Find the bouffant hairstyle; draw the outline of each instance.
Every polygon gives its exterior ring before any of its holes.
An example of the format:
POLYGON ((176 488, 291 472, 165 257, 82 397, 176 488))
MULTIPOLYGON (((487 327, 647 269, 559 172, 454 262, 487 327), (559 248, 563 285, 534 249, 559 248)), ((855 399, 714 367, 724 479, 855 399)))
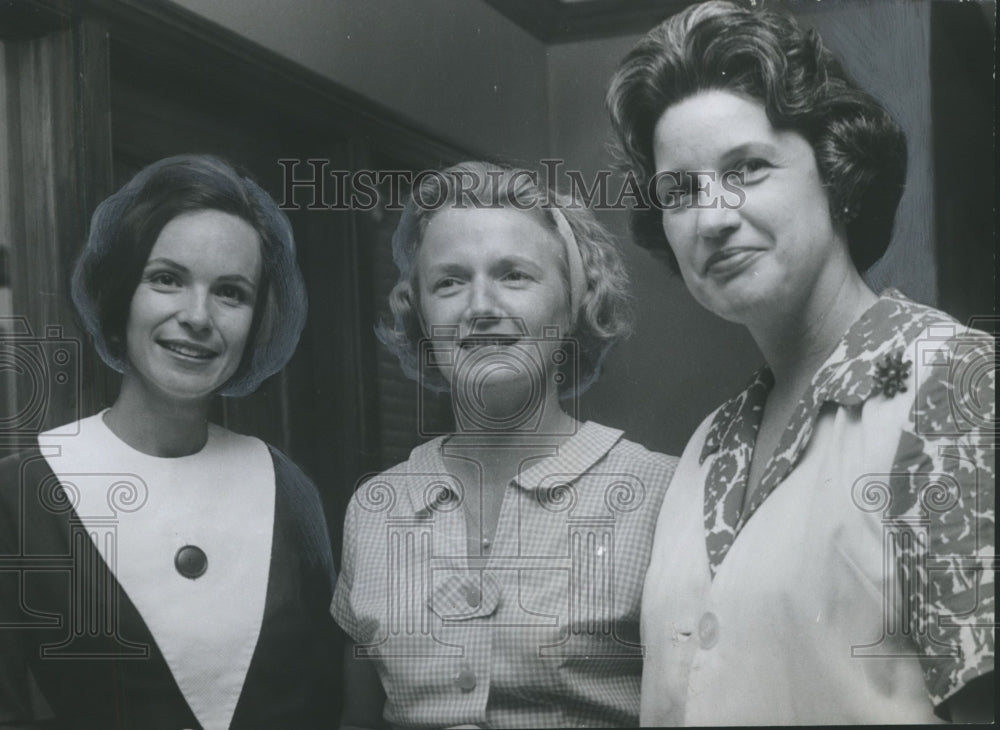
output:
MULTIPOLYGON (((564 398, 581 393, 596 381, 603 361, 614 342, 630 333, 632 315, 627 273, 614 240, 585 208, 570 205, 569 200, 539 182, 537 171, 481 161, 466 161, 437 172, 423 173, 418 176, 392 240, 393 259, 399 271, 399 279, 389 295, 392 322, 381 321, 376 328, 377 338, 398 357, 405 374, 435 392, 447 392, 449 385, 436 369, 418 367, 418 342, 428 337, 421 322, 416 260, 428 224, 438 212, 450 208, 503 208, 516 210, 535 217, 565 242, 560 229, 560 215, 573 234, 583 268, 583 289, 576 312, 571 313, 575 326, 570 335, 575 341, 578 355, 576 383, 568 379, 559 394, 564 398)), ((562 258, 561 273, 570 302, 570 281, 569 262, 562 258)))
POLYGON ((166 224, 182 214, 215 209, 239 217, 253 227, 261 241, 262 271, 250 334, 239 368, 220 390, 221 395, 236 396, 252 393, 264 379, 279 371, 292 356, 305 323, 307 307, 305 286, 296 261, 294 240, 289 221, 268 194, 249 178, 219 158, 205 155, 181 155, 153 162, 97 207, 92 217, 87 243, 76 264, 72 280, 72 298, 79 315, 104 362, 119 373, 127 369, 125 334, 131 303, 152 248, 166 224))
MULTIPOLYGON (((606 100, 624 160, 644 189, 654 174, 653 138, 655 126, 668 107, 704 90, 727 90, 762 103, 773 128, 799 132, 812 146, 821 179, 828 191, 832 219, 845 223, 850 253, 854 265, 863 272, 882 256, 890 242, 895 212, 902 194, 906 169, 906 144, 904 134, 885 109, 851 80, 814 30, 799 25, 790 15, 774 11, 744 9, 729 2, 715 1, 692 6, 663 22, 641 39, 623 60, 612 81, 606 100)), ((632 231, 637 243, 664 258, 676 273, 679 268, 662 229, 661 211, 654 206, 641 206, 632 210, 632 231)))

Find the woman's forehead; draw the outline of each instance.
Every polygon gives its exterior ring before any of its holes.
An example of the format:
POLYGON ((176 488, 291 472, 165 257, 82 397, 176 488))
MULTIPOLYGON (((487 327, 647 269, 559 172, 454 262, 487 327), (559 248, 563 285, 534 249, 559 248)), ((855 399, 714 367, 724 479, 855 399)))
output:
POLYGON ((714 162, 729 150, 755 143, 776 144, 777 132, 771 124, 763 104, 756 100, 724 90, 708 90, 685 98, 669 106, 661 115, 653 130, 653 147, 658 166, 665 162, 672 169, 692 169, 714 162))
POLYGON ((166 260, 179 265, 195 273, 211 276, 241 275, 247 278, 256 278, 259 274, 262 264, 261 239, 256 230, 245 220, 232 214, 212 209, 182 213, 168 221, 160 232, 149 254, 148 261, 166 260))
POLYGON ((423 265, 432 264, 444 258, 490 255, 519 254, 533 258, 558 256, 560 252, 558 235, 545 221, 543 212, 536 207, 526 210, 509 207, 469 208, 449 208, 436 213, 428 223, 418 250, 418 258, 423 265))

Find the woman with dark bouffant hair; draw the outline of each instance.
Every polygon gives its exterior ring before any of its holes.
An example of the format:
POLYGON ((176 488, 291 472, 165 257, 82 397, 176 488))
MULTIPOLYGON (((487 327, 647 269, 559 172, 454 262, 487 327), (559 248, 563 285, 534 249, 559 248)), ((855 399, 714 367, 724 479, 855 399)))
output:
POLYGON ((224 161, 205 155, 182 155, 151 163, 97 208, 72 281, 73 302, 103 361, 123 375, 119 395, 109 409, 38 436, 38 447, 0 461, 0 555, 19 570, 0 572, 0 727, 32 726, 46 719, 28 686, 33 682, 54 716, 55 728, 318 728, 335 723, 337 632, 328 611, 335 577, 321 502, 313 484, 284 454, 258 439, 234 433, 207 420, 214 397, 248 395, 290 360, 306 318, 306 298, 289 221, 263 189, 224 161))
POLYGON ((389 299, 394 318, 379 329, 380 339, 399 357, 405 371, 425 387, 450 392, 456 430, 415 447, 407 461, 362 482, 349 506, 345 523, 342 568, 333 603, 333 615, 354 641, 347 653, 344 726, 516 727, 634 726, 638 720, 642 649, 638 642, 639 600, 655 517, 676 460, 624 439, 621 431, 578 418, 574 398, 596 379, 605 352, 629 328, 626 272, 615 245, 590 214, 543 187, 529 170, 468 161, 421 178, 393 237, 393 253, 400 275, 389 299))
POLYGON ((854 84, 815 33, 781 12, 747 10, 727 2, 706 2, 677 14, 642 38, 622 61, 607 96, 614 128, 631 170, 658 194, 632 221, 637 242, 664 257, 701 306, 748 328, 767 361, 744 390, 707 417, 690 439, 662 506, 642 603, 642 636, 646 649, 642 696, 643 725, 916 723, 992 717, 994 513, 994 352, 992 338, 893 290, 874 294, 861 274, 885 252, 906 173, 904 134, 878 102, 854 84))

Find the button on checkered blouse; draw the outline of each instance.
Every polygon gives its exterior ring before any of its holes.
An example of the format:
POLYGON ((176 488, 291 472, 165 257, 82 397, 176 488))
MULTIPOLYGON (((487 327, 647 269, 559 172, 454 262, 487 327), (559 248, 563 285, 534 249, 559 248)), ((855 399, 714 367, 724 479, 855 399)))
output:
POLYGON ((461 501, 464 489, 447 471, 441 453, 444 438, 417 447, 406 462, 360 485, 349 507, 345 525, 343 564, 332 607, 334 618, 356 641, 356 655, 374 662, 387 694, 384 718, 395 726, 476 724, 500 727, 636 726, 643 653, 639 640, 639 604, 656 515, 677 461, 623 439, 621 432, 588 421, 552 456, 525 467, 506 488, 496 533, 482 567, 470 569, 461 501))

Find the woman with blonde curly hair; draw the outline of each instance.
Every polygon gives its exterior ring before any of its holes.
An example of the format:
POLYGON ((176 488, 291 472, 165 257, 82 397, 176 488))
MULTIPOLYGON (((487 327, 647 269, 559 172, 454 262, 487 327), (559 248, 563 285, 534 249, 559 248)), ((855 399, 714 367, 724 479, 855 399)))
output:
POLYGON ((569 207, 530 171, 470 161, 421 178, 392 241, 400 278, 389 299, 395 320, 379 328, 380 339, 398 355, 404 370, 427 388, 450 391, 456 431, 415 448, 408 461, 362 483, 348 509, 341 576, 334 598, 334 616, 356 642, 348 650, 347 725, 450 726, 465 724, 506 727, 636 724, 643 649, 638 644, 639 595, 655 515, 673 470, 674 460, 623 439, 621 431, 576 419, 573 399, 596 379, 607 350, 629 327, 626 271, 610 238, 585 210, 569 207))

